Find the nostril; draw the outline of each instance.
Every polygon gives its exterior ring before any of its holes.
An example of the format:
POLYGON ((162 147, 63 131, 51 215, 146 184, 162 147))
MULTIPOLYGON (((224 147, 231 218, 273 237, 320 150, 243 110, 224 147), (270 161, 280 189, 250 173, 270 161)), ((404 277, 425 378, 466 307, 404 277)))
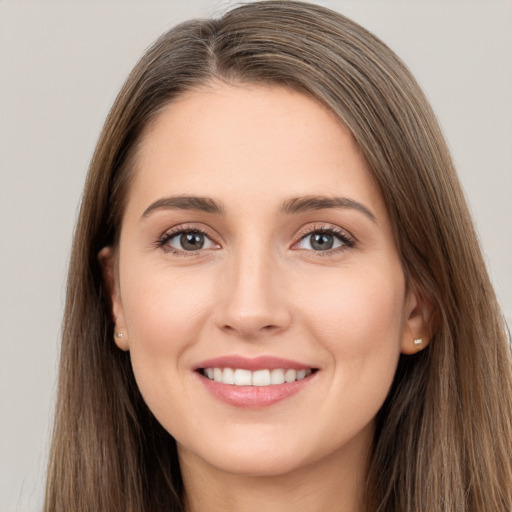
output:
POLYGON ((256 325, 249 320, 243 320, 235 325, 227 323, 221 325, 221 329, 226 333, 231 334, 236 334, 243 337, 250 338, 255 338, 259 337, 263 335, 271 335, 278 332, 282 329, 279 325, 273 324, 269 324, 261 326, 256 325))

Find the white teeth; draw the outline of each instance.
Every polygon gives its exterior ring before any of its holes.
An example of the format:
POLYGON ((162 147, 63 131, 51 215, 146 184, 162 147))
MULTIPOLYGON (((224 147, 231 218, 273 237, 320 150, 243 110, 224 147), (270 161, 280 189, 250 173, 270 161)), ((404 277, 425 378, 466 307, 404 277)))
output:
POLYGON ((222 382, 223 378, 223 372, 221 368, 214 368, 214 380, 218 382, 222 382))
POLYGON ((252 385, 255 386, 269 386, 271 383, 271 375, 269 370, 257 370, 259 371, 254 371, 252 374, 252 385))
POLYGON ((285 372, 284 377, 286 382, 288 383, 292 382, 296 380, 297 373, 296 370, 290 369, 289 369, 285 372))
POLYGON ((225 368, 223 371, 222 378, 222 382, 226 384, 235 384, 235 381, 234 370, 230 368, 225 368))
POLYGON ((273 369, 270 376, 271 384, 275 385, 284 383, 285 381, 284 370, 280 369, 273 369))
POLYGON ((277 385, 285 383, 289 383, 303 379, 312 373, 311 369, 303 369, 299 370, 289 369, 273 369, 271 370, 267 369, 257 370, 253 372, 249 370, 243 369, 222 368, 217 367, 213 368, 204 368, 203 373, 207 378, 216 382, 240 386, 257 386, 259 387, 273 385, 277 385))
POLYGON ((248 386, 252 385, 252 373, 250 370, 240 369, 236 369, 234 372, 234 381, 235 385, 242 386, 248 386))

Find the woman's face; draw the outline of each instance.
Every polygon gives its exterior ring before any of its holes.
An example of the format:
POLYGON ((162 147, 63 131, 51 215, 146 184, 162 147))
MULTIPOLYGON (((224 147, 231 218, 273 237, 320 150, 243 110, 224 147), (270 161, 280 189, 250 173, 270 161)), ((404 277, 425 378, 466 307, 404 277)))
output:
POLYGON ((390 388, 400 352, 413 352, 413 339, 421 335, 422 319, 415 295, 407 290, 386 207, 351 136, 329 111, 311 98, 285 88, 244 85, 214 85, 184 95, 167 107, 147 129, 135 163, 135 173, 127 198, 118 252, 102 251, 107 276, 113 276, 112 296, 118 347, 130 351, 134 373, 142 395, 158 421, 177 439, 181 463, 202 465, 240 474, 280 474, 313 464, 363 460, 373 434, 373 421, 390 388))

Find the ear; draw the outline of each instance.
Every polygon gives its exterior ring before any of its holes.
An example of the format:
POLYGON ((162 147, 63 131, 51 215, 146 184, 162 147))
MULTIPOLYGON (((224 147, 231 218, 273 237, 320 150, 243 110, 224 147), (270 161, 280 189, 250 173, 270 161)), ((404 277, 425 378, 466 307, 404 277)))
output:
POLYGON ((433 308, 429 300, 414 285, 410 285, 406 295, 404 314, 404 325, 402 333, 401 348, 401 353, 409 355, 414 354, 422 350, 428 346, 432 337, 431 326, 433 308))
POLYGON ((98 254, 98 258, 102 271, 106 290, 110 299, 112 319, 114 324, 114 340, 118 348, 125 351, 129 349, 124 312, 120 295, 116 267, 115 255, 112 247, 108 246, 102 249, 98 254))

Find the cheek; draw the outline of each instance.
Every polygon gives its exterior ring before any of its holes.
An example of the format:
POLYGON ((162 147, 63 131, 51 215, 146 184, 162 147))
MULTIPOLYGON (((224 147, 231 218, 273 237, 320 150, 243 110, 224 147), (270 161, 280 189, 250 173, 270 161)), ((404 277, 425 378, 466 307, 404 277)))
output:
POLYGON ((307 302, 302 309, 308 313, 304 316, 316 338, 322 342, 336 362, 347 368, 353 367, 354 374, 363 375, 362 369, 376 368, 381 364, 383 372, 386 367, 393 373, 400 350, 401 335, 403 324, 404 280, 401 269, 388 268, 380 269, 376 266, 369 268, 363 267, 357 271, 341 269, 322 285, 319 281, 314 288, 315 292, 309 294, 307 302))
POLYGON ((403 319, 404 283, 402 272, 393 272, 362 269, 361 272, 340 273, 338 277, 330 280, 328 288, 316 287, 317 292, 310 295, 310 300, 303 310, 309 312, 305 316, 310 332, 328 355, 330 363, 326 365, 330 380, 333 403, 325 402, 325 413, 333 420, 325 426, 325 438, 338 439, 339 425, 344 425, 346 432, 354 434, 365 424, 370 423, 381 407, 390 389, 398 365, 403 319))
POLYGON ((137 272, 132 272, 127 264, 125 275, 137 277, 122 282, 123 307, 134 370, 143 364, 146 368, 155 367, 170 361, 177 363, 184 350, 198 339, 203 328, 208 308, 211 304, 211 292, 204 286, 198 286, 201 282, 200 276, 193 272, 171 273, 158 267, 146 271, 143 266, 137 266, 137 272))
POLYGON ((195 272, 171 273, 166 268, 153 267, 149 269, 142 265, 131 267, 126 263, 123 275, 131 277, 121 281, 124 312, 132 367, 138 387, 148 406, 165 428, 170 431, 180 425, 180 421, 176 422, 176 417, 184 417, 179 414, 183 407, 194 408, 194 399, 186 385, 188 368, 184 363, 187 357, 187 351, 199 341, 208 317, 208 309, 211 305, 211 291, 204 286, 198 286, 202 279, 195 272))

